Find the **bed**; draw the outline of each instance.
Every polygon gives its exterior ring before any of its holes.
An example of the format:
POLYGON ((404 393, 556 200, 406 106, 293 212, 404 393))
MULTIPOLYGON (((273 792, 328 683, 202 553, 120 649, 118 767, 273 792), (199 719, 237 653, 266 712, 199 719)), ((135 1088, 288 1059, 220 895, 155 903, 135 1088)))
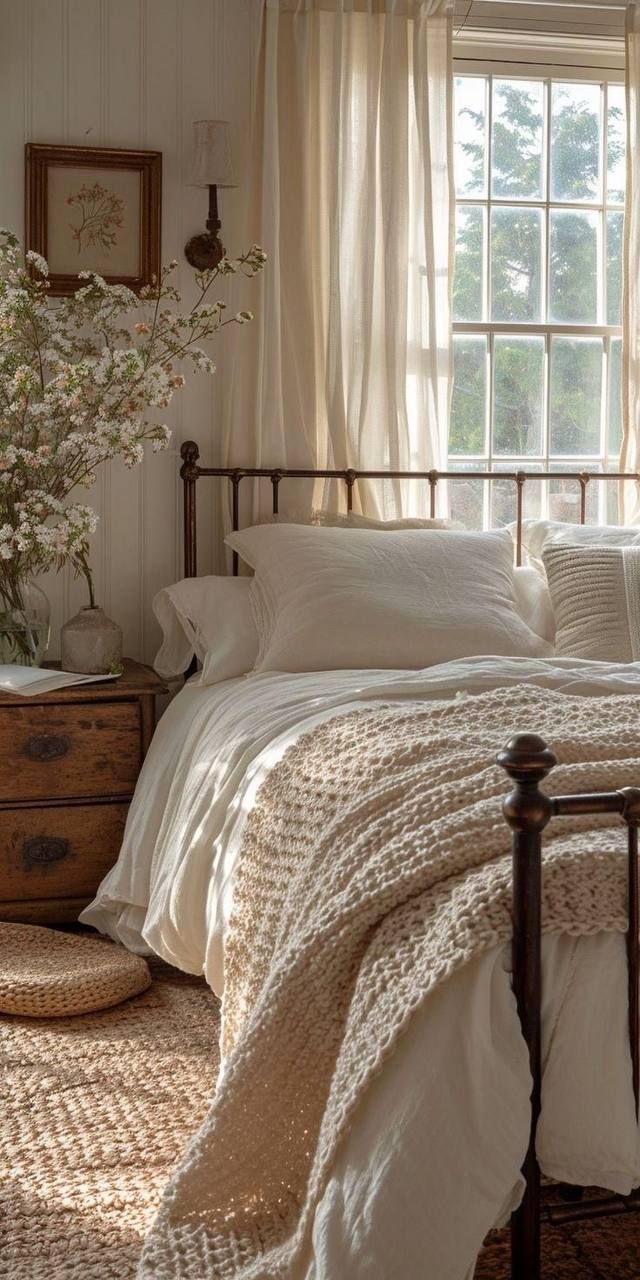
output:
MULTIPOLYGON (((140 1276, 289 1276, 307 1280, 430 1275, 435 1280, 470 1280, 483 1237, 516 1209, 528 1184, 524 1205, 514 1217, 515 1275, 537 1276, 537 1165, 530 1135, 537 1119, 540 1057, 543 1094, 535 1144, 541 1171, 563 1183, 600 1186, 625 1197, 640 1183, 640 1136, 637 1123, 637 1055, 632 1056, 637 958, 628 919, 625 810, 635 865, 636 795, 640 757, 637 734, 638 662, 554 656, 541 644, 535 653, 456 656, 423 669, 277 670, 228 677, 213 685, 189 681, 162 717, 140 778, 120 858, 82 918, 136 951, 155 953, 188 972, 203 973, 224 1002, 224 1060, 212 1117, 190 1146, 167 1194, 141 1263, 140 1276), (542 803, 559 815, 550 828, 543 897, 541 1049, 538 1040, 536 882, 542 803), (523 883, 516 902, 516 973, 512 973, 510 834, 499 807, 510 784, 494 761, 500 747, 517 796, 507 806, 523 883), (340 931, 353 956, 350 982, 334 964, 332 940, 340 931), (542 732, 561 761, 554 770, 544 741, 512 740, 512 727, 542 732), (429 832, 429 858, 409 859, 417 832, 429 832), (601 803, 570 804, 563 795, 601 792, 601 803), (295 1000, 295 957, 308 956, 295 1000), (547 772, 550 801, 542 802, 537 786, 547 772), (340 1034, 334 1014, 344 996, 340 1034), (606 1076, 607 1110, 599 1105, 606 1076)), ((195 482, 202 473, 190 445, 184 456, 187 576, 195 577, 195 482)), ((515 474, 517 560, 522 559, 524 476, 515 474)), ((232 510, 237 528, 239 483, 253 473, 231 472, 232 510)), ((269 473, 276 512, 283 471, 269 473)), ((588 477, 577 477, 583 521, 588 477)), ((350 497, 359 475, 340 472, 350 497)), ((434 516, 437 474, 427 475, 434 516)))

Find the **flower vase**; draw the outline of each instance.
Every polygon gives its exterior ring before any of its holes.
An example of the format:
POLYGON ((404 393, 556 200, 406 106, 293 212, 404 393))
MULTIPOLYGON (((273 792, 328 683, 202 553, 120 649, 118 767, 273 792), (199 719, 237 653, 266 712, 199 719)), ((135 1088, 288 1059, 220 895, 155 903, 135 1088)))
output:
POLYGON ((84 674, 108 674, 122 663, 122 629, 106 615, 101 607, 91 606, 82 609, 61 628, 61 665, 63 670, 84 674))
POLYGON ((50 606, 47 596, 34 582, 27 580, 18 583, 9 596, 0 593, 0 664, 15 664, 27 666, 40 666, 48 648, 50 632, 50 606))

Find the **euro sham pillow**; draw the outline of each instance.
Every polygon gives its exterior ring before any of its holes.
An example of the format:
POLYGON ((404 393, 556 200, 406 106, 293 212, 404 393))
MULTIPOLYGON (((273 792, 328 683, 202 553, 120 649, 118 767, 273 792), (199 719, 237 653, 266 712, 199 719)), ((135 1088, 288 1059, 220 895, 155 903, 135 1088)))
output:
POLYGON ((457 524, 445 518, 436 517, 432 518, 409 517, 385 520, 366 516, 352 512, 345 513, 314 509, 310 520, 310 524, 328 527, 377 529, 385 531, 416 529, 443 529, 460 528, 457 524))
POLYGON ((276 514, 260 520, 264 524, 298 524, 304 526, 315 526, 349 528, 367 528, 385 530, 398 530, 414 528, 425 529, 459 529, 465 527, 446 518, 436 517, 431 518, 411 517, 384 520, 352 512, 343 512, 312 508, 310 512, 292 511, 276 514))
POLYGON ((533 632, 552 645, 554 644, 556 627, 552 602, 546 577, 530 566, 521 566, 514 569, 514 581, 516 605, 521 618, 533 632))
POLYGON ((621 662, 640 661, 640 545, 587 547, 555 544, 548 546, 542 554, 556 621, 556 654, 600 661, 621 662))
POLYGON ((393 531, 272 525, 253 527, 228 536, 227 542, 255 572, 251 595, 260 643, 256 671, 301 671, 343 669, 417 669, 451 659, 482 654, 542 657, 552 651, 521 619, 515 601, 512 540, 506 531, 476 533, 417 529, 393 531))
MULTIPOLYGON (((601 526, 573 524, 556 521, 525 519, 522 526, 522 544, 529 563, 541 573, 545 572, 542 563, 544 549, 551 545, 591 546, 611 546, 640 545, 640 526, 601 526)), ((517 537, 517 525, 511 524, 509 528, 515 541, 517 537)))
POLYGON ((199 682, 206 685, 245 674, 253 668, 258 652, 258 639, 251 604, 251 579, 247 577, 207 576, 185 579, 158 592, 154 598, 152 607, 163 633, 162 643, 154 661, 155 670, 165 679, 172 679, 186 671, 194 656, 202 665, 199 682))

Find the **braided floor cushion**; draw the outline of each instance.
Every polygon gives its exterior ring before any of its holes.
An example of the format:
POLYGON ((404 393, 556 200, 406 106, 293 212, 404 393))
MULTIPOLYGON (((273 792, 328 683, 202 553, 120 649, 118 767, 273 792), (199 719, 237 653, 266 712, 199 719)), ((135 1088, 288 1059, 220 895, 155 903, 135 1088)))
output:
POLYGON ((42 1018, 52 1018, 83 1014, 111 1007, 146 990, 152 981, 146 961, 110 941, 81 934, 64 933, 37 926, 0 922, 0 1013, 42 1018))

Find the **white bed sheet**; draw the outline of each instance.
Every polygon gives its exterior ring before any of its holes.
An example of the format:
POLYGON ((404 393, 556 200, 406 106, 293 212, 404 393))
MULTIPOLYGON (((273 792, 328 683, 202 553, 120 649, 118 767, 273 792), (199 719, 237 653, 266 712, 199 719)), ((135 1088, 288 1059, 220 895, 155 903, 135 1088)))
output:
MULTIPOLYGON (((467 1280, 486 1230, 506 1218, 521 1194, 520 1167, 527 1141, 530 1079, 508 974, 509 948, 495 948, 435 991, 420 1010, 388 1066, 371 1087, 340 1153, 315 1218, 313 1236, 297 1273, 298 1280, 401 1279, 467 1280)), ((289 743, 316 722, 372 699, 435 699, 523 682, 584 694, 640 692, 640 664, 620 665, 561 660, 486 658, 457 661, 419 672, 337 672, 302 675, 263 674, 206 688, 188 684, 162 718, 140 777, 120 859, 81 918, 139 952, 154 952, 182 969, 204 974, 219 994, 224 979, 224 933, 232 899, 233 875, 244 823, 261 780, 289 743)), ((538 1150, 544 1172, 561 1179, 627 1192, 640 1182, 640 1142, 634 1113, 626 1025, 625 945, 619 934, 587 938, 545 937, 544 1088, 538 1150)))

